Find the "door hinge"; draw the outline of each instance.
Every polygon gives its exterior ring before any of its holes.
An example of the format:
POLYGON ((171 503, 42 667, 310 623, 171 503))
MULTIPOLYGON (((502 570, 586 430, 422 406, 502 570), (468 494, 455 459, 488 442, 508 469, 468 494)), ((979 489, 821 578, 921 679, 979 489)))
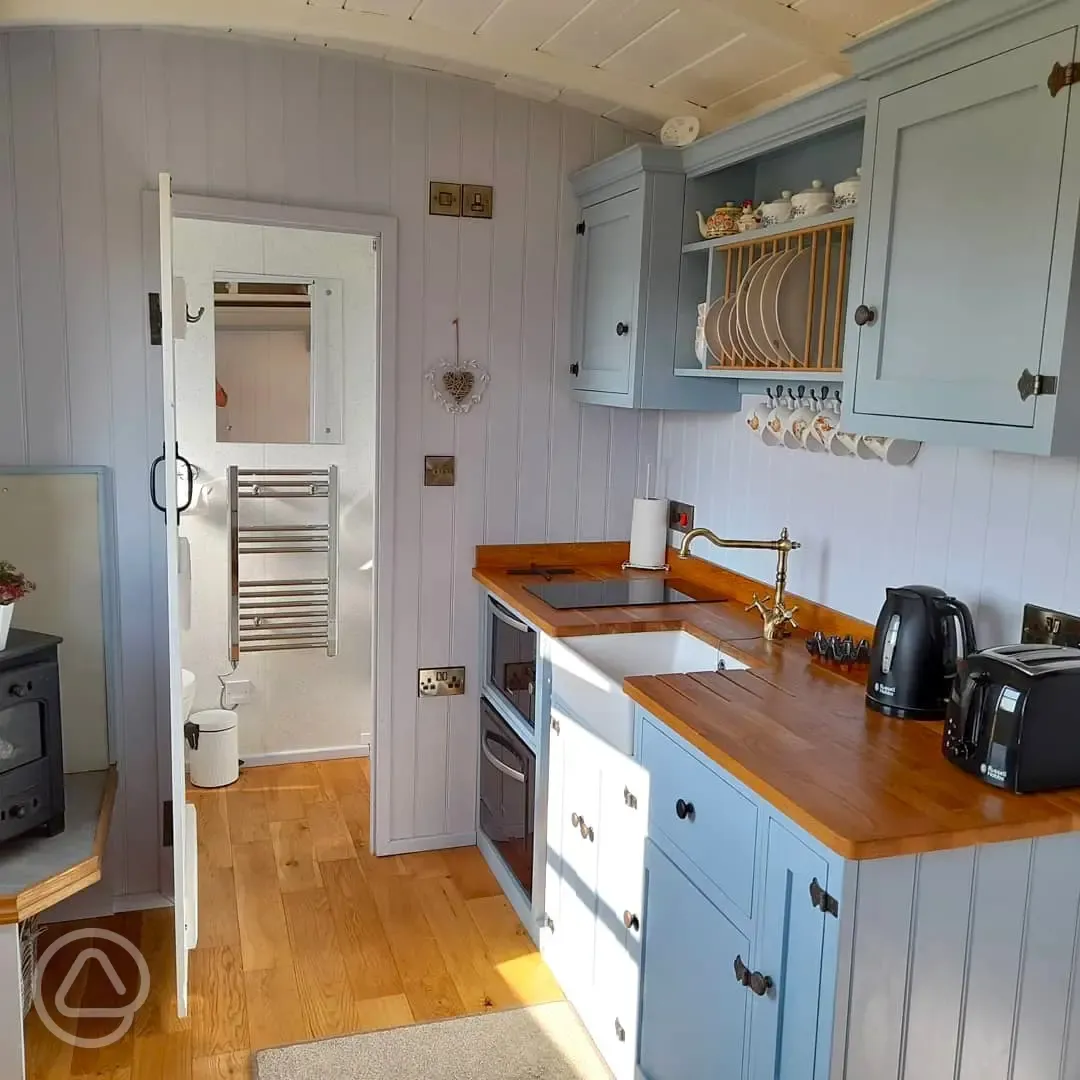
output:
POLYGON ((150 337, 150 345, 155 346, 162 346, 162 314, 160 293, 150 292, 148 296, 148 310, 150 337))
POLYGON ((583 220, 576 225, 576 231, 577 235, 584 235, 586 231, 586 224, 583 220))
POLYGON ((163 827, 162 839, 163 847, 168 848, 173 847, 173 803, 172 799, 163 801, 162 808, 162 829, 163 827))
POLYGON ((1021 400, 1025 401, 1032 396, 1051 396, 1057 393, 1057 376, 1046 376, 1034 374, 1025 368, 1018 380, 1017 387, 1021 400))
POLYGON ((1055 62, 1048 78, 1047 83, 1051 97, 1055 97, 1062 89, 1080 81, 1080 64, 1074 63, 1069 63, 1065 65, 1055 62))
POLYGON ((838 917, 838 900, 825 891, 815 877, 810 884, 809 889, 810 896, 813 906, 819 908, 823 913, 838 917))
POLYGON ((551 718, 551 727, 555 734, 557 735, 561 733, 561 724, 557 718, 551 718))

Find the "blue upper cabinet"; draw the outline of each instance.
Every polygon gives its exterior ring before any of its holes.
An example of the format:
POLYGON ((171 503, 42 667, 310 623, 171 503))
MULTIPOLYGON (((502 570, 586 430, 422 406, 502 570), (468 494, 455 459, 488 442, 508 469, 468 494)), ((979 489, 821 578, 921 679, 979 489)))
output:
POLYGON ((1057 4, 1017 18, 895 67, 886 56, 907 55, 929 39, 940 40, 951 5, 902 27, 875 45, 871 61, 882 69, 871 77, 864 152, 864 193, 854 249, 845 345, 846 425, 854 431, 1033 453, 1075 453, 1080 449, 1077 305, 1070 304, 1080 192, 1080 122, 1069 114, 1073 90, 1048 86, 1053 69, 1073 63, 1077 41, 1075 5, 1057 4))
MULTIPOLYGON (((578 225, 572 342, 567 375, 573 395, 585 403, 634 408, 734 411, 741 405, 735 388, 676 377, 676 332, 679 321, 685 179, 680 152, 640 144, 576 174, 572 180, 582 210, 578 225)), ((684 289, 683 308, 704 298, 684 289)))

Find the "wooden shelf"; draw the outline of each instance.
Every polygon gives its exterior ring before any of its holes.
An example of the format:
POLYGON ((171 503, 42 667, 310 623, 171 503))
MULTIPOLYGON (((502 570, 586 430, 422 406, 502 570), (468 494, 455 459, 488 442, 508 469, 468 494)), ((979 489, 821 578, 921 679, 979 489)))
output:
POLYGON ((53 837, 27 835, 4 844, 0 851, 0 925, 17 923, 41 912, 100 880, 102 861, 109 830, 117 780, 115 769, 65 775, 65 831, 53 837))
POLYGON ((798 218, 788 222, 742 233, 684 244, 682 250, 684 254, 703 252, 754 242, 803 234, 828 226, 854 221, 854 212, 845 211, 798 218))
POLYGON ((792 383, 806 383, 808 387, 823 384, 839 385, 843 383, 843 371, 838 369, 793 369, 787 368, 767 369, 762 367, 748 368, 711 368, 685 368, 675 369, 675 376, 693 378, 717 378, 753 382, 766 385, 779 382, 792 383))

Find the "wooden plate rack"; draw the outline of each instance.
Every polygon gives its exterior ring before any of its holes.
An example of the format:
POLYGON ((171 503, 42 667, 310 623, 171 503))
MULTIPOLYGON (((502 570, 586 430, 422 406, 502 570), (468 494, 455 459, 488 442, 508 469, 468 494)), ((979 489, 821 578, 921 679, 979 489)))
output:
POLYGON ((734 350, 723 349, 719 362, 709 353, 707 370, 758 373, 799 372, 841 374, 846 291, 850 263, 853 220, 848 218, 797 228, 789 228, 780 234, 764 235, 753 233, 718 244, 709 250, 708 303, 734 297, 751 268, 763 258, 787 251, 809 251, 810 261, 808 301, 801 343, 788 342, 796 357, 792 363, 765 361, 736 345, 734 350))

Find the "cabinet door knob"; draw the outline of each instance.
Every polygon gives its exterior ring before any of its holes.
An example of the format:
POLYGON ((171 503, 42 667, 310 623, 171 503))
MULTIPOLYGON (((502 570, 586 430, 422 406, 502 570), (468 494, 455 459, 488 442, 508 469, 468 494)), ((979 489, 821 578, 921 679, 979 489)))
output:
POLYGON ((675 810, 677 817, 681 820, 693 820, 695 813, 695 808, 693 802, 688 802, 680 798, 676 801, 675 810))
POLYGON ((569 365, 569 370, 571 375, 575 377, 579 376, 580 369, 580 365, 576 362, 569 365))
POLYGON ((763 996, 774 986, 772 978, 759 972, 751 972, 742 960, 741 956, 737 955, 734 962, 734 971, 736 979, 740 984, 749 989, 757 996, 763 996))
POLYGON ((616 334, 621 337, 629 334, 630 328, 627 323, 621 321, 617 323, 616 330, 616 334))
POLYGON ((571 823, 574 828, 578 828, 582 821, 581 817, 574 811, 571 815, 571 823))
POLYGON ((639 918, 636 914, 632 913, 627 909, 623 915, 623 922, 626 929, 636 931, 640 929, 640 923, 639 918))
POLYGON ((854 320, 857 325, 861 327, 872 324, 877 319, 877 313, 875 309, 864 304, 860 304, 856 309, 854 315, 854 320))

